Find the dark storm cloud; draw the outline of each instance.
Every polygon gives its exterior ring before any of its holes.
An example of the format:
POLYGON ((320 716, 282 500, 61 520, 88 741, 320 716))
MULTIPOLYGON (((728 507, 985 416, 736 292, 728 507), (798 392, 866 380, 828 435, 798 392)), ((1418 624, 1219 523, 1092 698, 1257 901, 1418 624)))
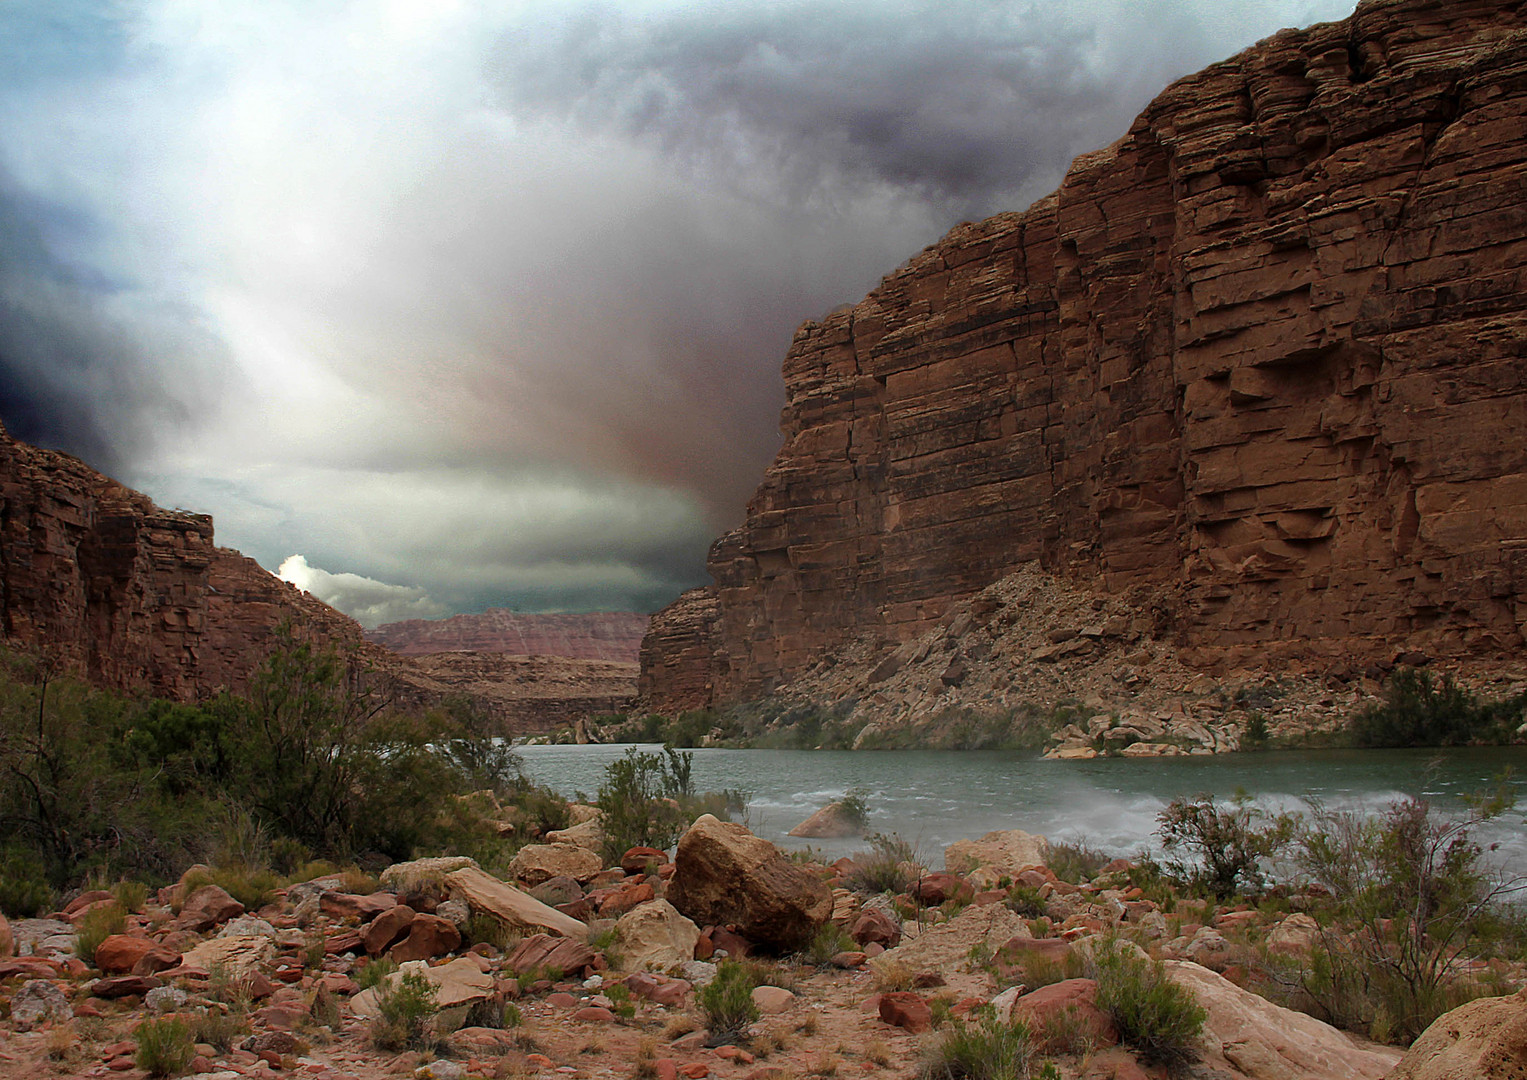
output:
POLYGON ((798 2, 445 4, 429 0, 227 0, 196 6, 174 0, 12 0, 0 6, 0 416, 22 436, 69 449, 167 503, 213 512, 220 538, 369 618, 505 604, 539 609, 652 608, 704 577, 708 541, 734 524, 778 443, 781 360, 795 326, 863 292, 960 219, 1023 206, 1055 186, 1072 156, 1110 142, 1164 83, 1287 25, 1345 14, 1342 0, 1074 0, 1047 4, 798 2))

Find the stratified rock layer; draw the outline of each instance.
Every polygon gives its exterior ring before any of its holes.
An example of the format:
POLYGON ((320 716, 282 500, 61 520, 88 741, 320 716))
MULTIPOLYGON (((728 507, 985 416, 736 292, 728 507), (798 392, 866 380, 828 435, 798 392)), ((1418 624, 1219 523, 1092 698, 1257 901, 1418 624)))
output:
POLYGON ((889 644, 916 637, 956 602, 1031 561, 1113 593, 1132 588, 1156 595, 1183 657, 1204 668, 1312 658, 1355 665, 1410 649, 1437 656, 1497 655, 1522 649, 1527 605, 1527 40, 1520 4, 1470 0, 1369 0, 1349 20, 1281 34, 1166 89, 1114 146, 1077 159, 1058 192, 1027 210, 961 226, 893 274, 856 307, 801 326, 785 359, 784 445, 750 504, 743 526, 716 541, 708 564, 716 586, 658 613, 643 649, 642 693, 653 707, 674 709, 762 696, 838 647, 870 632, 889 644))
POLYGON ((498 608, 477 613, 457 615, 438 620, 410 620, 386 624, 366 632, 367 638, 406 656, 448 652, 500 653, 636 663, 649 620, 646 614, 627 612, 559 613, 521 613, 498 608))

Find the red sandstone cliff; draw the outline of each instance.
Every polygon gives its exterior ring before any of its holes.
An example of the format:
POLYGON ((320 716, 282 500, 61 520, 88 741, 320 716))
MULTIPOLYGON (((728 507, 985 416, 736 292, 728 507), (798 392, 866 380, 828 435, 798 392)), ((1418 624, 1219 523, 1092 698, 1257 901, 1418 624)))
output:
POLYGON ((405 656, 450 652, 471 652, 545 656, 635 663, 650 617, 631 612, 562 613, 520 613, 502 609, 490 609, 480 613, 457 615, 438 620, 409 620, 386 624, 366 632, 369 639, 405 656))
POLYGON ((708 564, 716 585, 657 614, 643 649, 642 692, 652 706, 668 710, 755 697, 798 675, 825 653, 865 634, 889 643, 914 639, 952 605, 1031 561, 1105 592, 1148 591, 1170 620, 1160 630, 1199 666, 1309 660, 1341 666, 1407 648, 1445 656, 1520 653, 1527 616, 1527 41, 1523 4, 1474 0, 1368 0, 1346 21, 1283 33, 1166 89, 1115 145, 1076 160, 1057 193, 1026 210, 959 227, 892 275, 855 308, 800 327, 785 359, 784 443, 738 529, 715 541, 708 564))

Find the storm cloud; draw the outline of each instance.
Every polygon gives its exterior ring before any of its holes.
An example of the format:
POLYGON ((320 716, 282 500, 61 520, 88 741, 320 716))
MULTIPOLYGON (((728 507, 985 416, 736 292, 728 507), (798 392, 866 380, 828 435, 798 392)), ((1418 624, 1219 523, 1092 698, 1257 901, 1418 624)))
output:
POLYGON ((1351 0, 882 4, 841 1, 467 5, 418 0, 233 0, 202 6, 162 0, 15 0, 0 8, 0 417, 17 436, 71 451, 166 503, 212 512, 220 541, 303 577, 311 591, 371 621, 388 611, 653 609, 700 580, 708 540, 733 524, 778 443, 779 364, 795 325, 848 301, 958 221, 1025 205, 1054 187, 1073 156, 1111 141, 1164 84, 1284 26, 1346 15, 1351 0))

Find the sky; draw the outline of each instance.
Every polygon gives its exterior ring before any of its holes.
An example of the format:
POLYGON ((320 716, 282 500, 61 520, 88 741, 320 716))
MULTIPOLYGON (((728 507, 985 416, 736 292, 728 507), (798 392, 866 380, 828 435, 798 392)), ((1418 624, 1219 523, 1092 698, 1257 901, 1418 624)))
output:
POLYGON ((780 364, 796 325, 860 298, 883 276, 961 221, 1026 206, 1056 187, 1072 157, 1110 143, 1166 84, 1279 30, 1347 16, 1352 0, 703 0, 600 3, 472 0, 7 0, 0 4, 0 418, 15 437, 69 452, 164 504, 214 514, 217 538, 368 625, 504 606, 524 611, 655 610, 705 576, 708 543, 734 525, 779 443, 780 364))

